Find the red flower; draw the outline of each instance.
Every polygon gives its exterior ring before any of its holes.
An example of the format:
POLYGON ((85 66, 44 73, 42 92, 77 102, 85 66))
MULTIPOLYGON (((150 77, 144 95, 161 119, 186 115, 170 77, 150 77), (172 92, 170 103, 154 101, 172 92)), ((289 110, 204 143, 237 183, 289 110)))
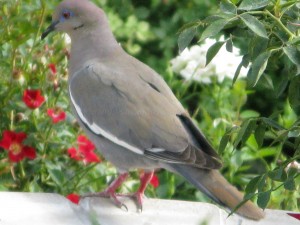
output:
POLYGON ((51 108, 47 110, 47 115, 51 117, 53 123, 57 123, 61 121, 65 120, 66 116, 66 114, 61 108, 57 107, 55 108, 51 108))
POLYGON ((151 177, 150 184, 155 188, 157 188, 159 185, 159 180, 157 176, 158 175, 153 174, 152 179, 151 177))
POLYGON ((51 70, 52 74, 56 74, 57 70, 56 69, 56 65, 52 63, 48 65, 48 68, 51 70))
POLYGON ((70 157, 75 160, 78 161, 82 160, 83 157, 82 156, 78 151, 76 148, 72 147, 73 148, 70 148, 67 150, 70 157))
POLYGON ((45 99, 41 94, 41 91, 39 90, 30 90, 28 89, 24 91, 23 96, 23 102, 31 109, 35 109, 39 107, 44 103, 45 99))
POLYGON ((73 193, 68 195, 65 197, 75 204, 78 204, 80 200, 80 196, 76 194, 73 193))
POLYGON ((84 160, 83 158, 84 163, 93 163, 93 162, 97 163, 101 162, 100 158, 98 156, 95 152, 91 151, 90 152, 86 152, 84 155, 84 160))
POLYGON ((101 162, 100 158, 97 156, 95 152, 94 153, 95 148, 94 144, 84 136, 83 135, 79 135, 77 139, 78 147, 78 149, 77 149, 73 147, 68 149, 68 153, 71 158, 78 161, 83 161, 85 164, 95 162, 101 162))
POLYGON ((4 148, 7 152, 8 150, 8 155, 11 161, 14 162, 18 162, 22 160, 26 157, 30 159, 34 159, 36 157, 36 153, 34 148, 28 146, 24 146, 22 143, 27 136, 25 133, 21 132, 19 133, 7 130, 3 132, 3 137, 1 141, 0 142, 0 147, 4 148))
POLYGON ((96 149, 94 145, 88 138, 83 135, 79 135, 77 139, 77 141, 79 148, 80 149, 85 152, 95 151, 94 150, 96 149))

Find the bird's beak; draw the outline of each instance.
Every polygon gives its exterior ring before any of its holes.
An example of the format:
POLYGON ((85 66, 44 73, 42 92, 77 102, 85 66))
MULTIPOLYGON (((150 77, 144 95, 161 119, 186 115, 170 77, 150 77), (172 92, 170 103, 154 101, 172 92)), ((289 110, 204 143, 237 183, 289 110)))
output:
POLYGON ((41 38, 42 40, 50 33, 55 30, 55 26, 59 23, 59 21, 56 21, 52 22, 52 24, 42 33, 41 38))

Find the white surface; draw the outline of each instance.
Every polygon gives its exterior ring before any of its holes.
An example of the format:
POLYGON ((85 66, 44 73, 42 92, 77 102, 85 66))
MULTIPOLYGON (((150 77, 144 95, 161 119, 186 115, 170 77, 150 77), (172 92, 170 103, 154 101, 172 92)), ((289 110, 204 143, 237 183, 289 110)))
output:
POLYGON ((286 212, 277 210, 266 210, 266 218, 258 222, 253 221, 242 218, 236 215, 228 217, 228 213, 214 205, 206 203, 178 201, 172 200, 146 199, 144 201, 143 212, 139 213, 134 203, 129 199, 123 199, 128 208, 128 212, 118 208, 113 205, 110 199, 96 198, 87 198, 82 200, 78 206, 74 204, 62 196, 56 194, 0 192, 0 225, 72 225, 142 225, 199 225, 203 224, 208 225, 272 225, 300 225, 299 221, 287 215, 286 212))

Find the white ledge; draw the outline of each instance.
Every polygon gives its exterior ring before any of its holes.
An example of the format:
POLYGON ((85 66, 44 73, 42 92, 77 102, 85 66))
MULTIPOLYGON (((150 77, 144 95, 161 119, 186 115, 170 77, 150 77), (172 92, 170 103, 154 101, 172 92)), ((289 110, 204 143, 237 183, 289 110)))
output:
POLYGON ((80 201, 79 205, 74 204, 62 196, 56 194, 0 192, 0 225, 70 225, 161 225, 202 225, 200 224, 212 225, 274 225, 278 224, 299 225, 299 221, 287 215, 287 211, 273 210, 266 210, 266 217, 262 220, 257 222, 242 218, 236 215, 228 217, 228 213, 222 209, 215 205, 206 203, 170 200, 148 199, 144 199, 143 212, 138 212, 136 207, 132 200, 125 198, 122 199, 128 208, 128 212, 113 205, 110 199, 96 198, 86 198, 80 201))

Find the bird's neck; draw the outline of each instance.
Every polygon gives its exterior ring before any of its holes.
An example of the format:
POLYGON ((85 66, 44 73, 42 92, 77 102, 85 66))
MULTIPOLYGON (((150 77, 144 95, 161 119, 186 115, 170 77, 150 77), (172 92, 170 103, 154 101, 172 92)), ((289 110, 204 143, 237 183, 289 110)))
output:
POLYGON ((71 54, 69 68, 70 68, 69 73, 70 76, 76 71, 82 68, 89 61, 96 60, 100 62, 105 60, 109 60, 115 58, 113 57, 120 54, 123 50, 119 44, 114 37, 112 33, 108 27, 102 27, 98 26, 93 29, 82 27, 80 32, 75 32, 69 36, 71 36, 71 54))

